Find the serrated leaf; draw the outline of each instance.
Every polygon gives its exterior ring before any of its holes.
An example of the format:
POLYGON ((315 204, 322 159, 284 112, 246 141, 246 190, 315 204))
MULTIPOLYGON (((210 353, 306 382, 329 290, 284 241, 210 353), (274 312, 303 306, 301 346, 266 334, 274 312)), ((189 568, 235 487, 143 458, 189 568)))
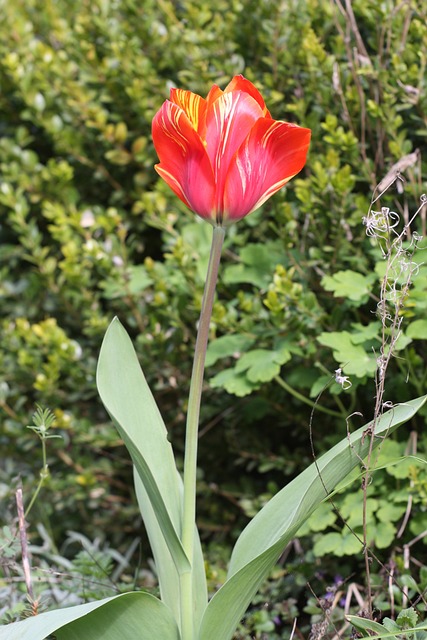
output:
POLYGON ((230 368, 220 372, 210 380, 210 385, 214 388, 224 388, 229 393, 241 397, 248 395, 254 391, 259 385, 254 384, 249 381, 244 373, 237 372, 235 368, 230 368))
POLYGON ((367 325, 363 325, 360 323, 352 323, 351 342, 356 345, 360 344, 377 339, 378 341, 380 340, 381 324, 375 320, 367 325))
POLYGON ((324 332, 319 335, 317 339, 319 343, 332 349, 334 358, 345 371, 346 375, 354 375, 358 377, 363 377, 369 374, 371 375, 375 373, 377 365, 375 356, 368 354, 362 346, 353 344, 352 335, 346 331, 341 332, 324 332))
POLYGON ((370 274, 366 276, 351 270, 344 270, 336 273, 332 276, 323 276, 321 283, 325 290, 333 292, 334 297, 342 297, 357 302, 363 301, 369 294, 376 279, 375 274, 370 274))
POLYGON ((409 627, 414 627, 417 623, 418 615, 413 607, 409 607, 409 608, 401 610, 396 620, 397 625, 402 629, 409 627))
MULTIPOLYGON (((230 640, 238 623, 262 582, 271 570, 286 545, 292 538, 302 524, 325 498, 325 491, 331 492, 337 484, 343 480, 351 470, 359 464, 360 458, 366 456, 370 445, 369 439, 364 436, 368 424, 343 440, 297 477, 268 502, 252 520, 241 534, 232 553, 227 580, 210 601, 203 617, 199 640, 230 640)), ((426 401, 427 396, 397 406, 392 410, 387 412, 377 421, 374 447, 382 441, 382 436, 391 432, 400 424, 410 419, 426 401)))
POLYGON ((54 632, 58 640, 116 640, 136 640, 153 640, 153 638, 162 638, 162 640, 180 640, 180 635, 176 624, 170 611, 160 600, 149 594, 141 592, 123 594, 102 600, 64 609, 60 609, 40 614, 21 621, 0 627, 0 640, 43 640, 54 632))
POLYGON ((298 532, 298 537, 304 536, 311 532, 318 532, 323 531, 335 523, 337 518, 332 506, 329 501, 326 501, 317 508, 315 512, 301 527, 298 532))
POLYGON ((363 547, 363 543, 358 540, 354 534, 349 531, 343 533, 333 532, 325 534, 314 544, 313 549, 315 556, 321 557, 328 554, 332 554, 337 557, 353 555, 357 554, 363 547))
POLYGON ((385 500, 381 502, 381 506, 376 513, 376 516, 380 522, 388 523, 392 522, 396 522, 402 517, 405 512, 407 508, 407 504, 396 504, 391 501, 385 500))

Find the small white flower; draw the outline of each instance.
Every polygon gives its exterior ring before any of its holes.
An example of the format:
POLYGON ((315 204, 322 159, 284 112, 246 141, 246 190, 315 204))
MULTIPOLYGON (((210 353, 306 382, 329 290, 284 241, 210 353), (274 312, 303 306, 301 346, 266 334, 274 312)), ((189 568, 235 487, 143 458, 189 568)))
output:
POLYGON ((339 368, 335 371, 335 382, 339 384, 345 390, 349 389, 352 385, 352 383, 349 378, 350 377, 342 375, 342 370, 343 369, 339 368))

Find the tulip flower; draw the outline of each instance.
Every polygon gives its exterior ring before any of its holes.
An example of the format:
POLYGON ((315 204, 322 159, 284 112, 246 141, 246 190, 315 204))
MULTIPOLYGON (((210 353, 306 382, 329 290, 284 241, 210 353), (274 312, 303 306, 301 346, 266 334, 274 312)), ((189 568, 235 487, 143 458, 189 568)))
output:
POLYGON ((154 168, 182 201, 194 212, 216 226, 224 226, 245 216, 259 207, 302 169, 305 163, 310 140, 310 130, 287 122, 273 120, 260 93, 250 81, 240 75, 233 78, 224 91, 214 84, 205 99, 193 92, 181 89, 171 89, 170 100, 165 101, 153 120, 152 130, 154 146, 161 161, 154 168))

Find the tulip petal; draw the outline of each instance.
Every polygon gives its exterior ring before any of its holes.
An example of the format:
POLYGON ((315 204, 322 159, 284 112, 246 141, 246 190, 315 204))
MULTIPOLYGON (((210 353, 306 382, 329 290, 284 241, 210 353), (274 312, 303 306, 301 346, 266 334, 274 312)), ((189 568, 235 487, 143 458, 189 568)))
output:
POLYGON ((207 101, 208 108, 212 105, 214 101, 218 99, 218 98, 225 92, 219 88, 218 85, 214 84, 210 90, 206 98, 206 103, 207 101))
POLYGON ((179 106, 186 114, 194 128, 198 133, 205 128, 206 104, 206 100, 199 95, 187 90, 172 88, 170 94, 170 101, 179 106))
POLYGON ((311 134, 310 130, 289 123, 263 118, 256 122, 247 138, 240 147, 231 162, 225 184, 223 205, 224 221, 240 219, 260 206, 272 195, 282 187, 303 168, 308 150, 311 134))
POLYGON ((233 91, 222 94, 208 109, 206 119, 206 149, 210 159, 216 183, 217 201, 217 210, 222 211, 222 196, 229 165, 234 155, 249 134, 256 121, 262 117, 262 110, 259 104, 249 94, 238 91, 233 91))
POLYGON ((271 117, 270 113, 266 107, 265 102, 261 94, 255 86, 248 80, 241 75, 237 75, 232 79, 223 92, 228 92, 237 90, 242 91, 249 94, 255 99, 262 109, 264 117, 271 117))
POLYGON ((215 185, 211 165, 203 143, 183 109, 171 101, 166 101, 154 118, 152 128, 153 141, 161 163, 154 168, 180 199, 191 209, 202 217, 212 219, 214 208, 215 185))

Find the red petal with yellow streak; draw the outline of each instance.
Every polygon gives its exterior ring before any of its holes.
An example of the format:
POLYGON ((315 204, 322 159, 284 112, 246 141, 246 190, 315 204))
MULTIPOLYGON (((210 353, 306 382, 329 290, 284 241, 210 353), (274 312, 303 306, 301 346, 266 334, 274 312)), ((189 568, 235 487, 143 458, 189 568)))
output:
POLYGON ((265 102, 261 94, 255 86, 248 80, 241 75, 236 75, 230 82, 227 86, 224 92, 236 91, 237 90, 247 93, 253 97, 263 110, 263 117, 271 117, 270 113, 266 107, 265 102))
POLYGON ((221 210, 223 190, 230 163, 234 155, 249 134, 256 121, 262 117, 262 110, 260 106, 249 94, 238 91, 224 92, 208 109, 206 119, 206 150, 210 160, 214 175, 218 197, 217 204, 217 210, 221 210))
POLYGON ((230 165, 225 185, 223 206, 225 222, 240 219, 263 204, 267 199, 282 187, 304 167, 310 141, 311 131, 296 125, 264 118, 257 121, 246 139, 236 153, 230 165))
POLYGON ((183 109, 173 102, 166 101, 154 118, 152 128, 153 141, 161 163, 154 168, 182 201, 191 209, 196 212, 202 217, 211 219, 214 208, 215 191, 213 174, 210 162, 203 143, 183 109))

